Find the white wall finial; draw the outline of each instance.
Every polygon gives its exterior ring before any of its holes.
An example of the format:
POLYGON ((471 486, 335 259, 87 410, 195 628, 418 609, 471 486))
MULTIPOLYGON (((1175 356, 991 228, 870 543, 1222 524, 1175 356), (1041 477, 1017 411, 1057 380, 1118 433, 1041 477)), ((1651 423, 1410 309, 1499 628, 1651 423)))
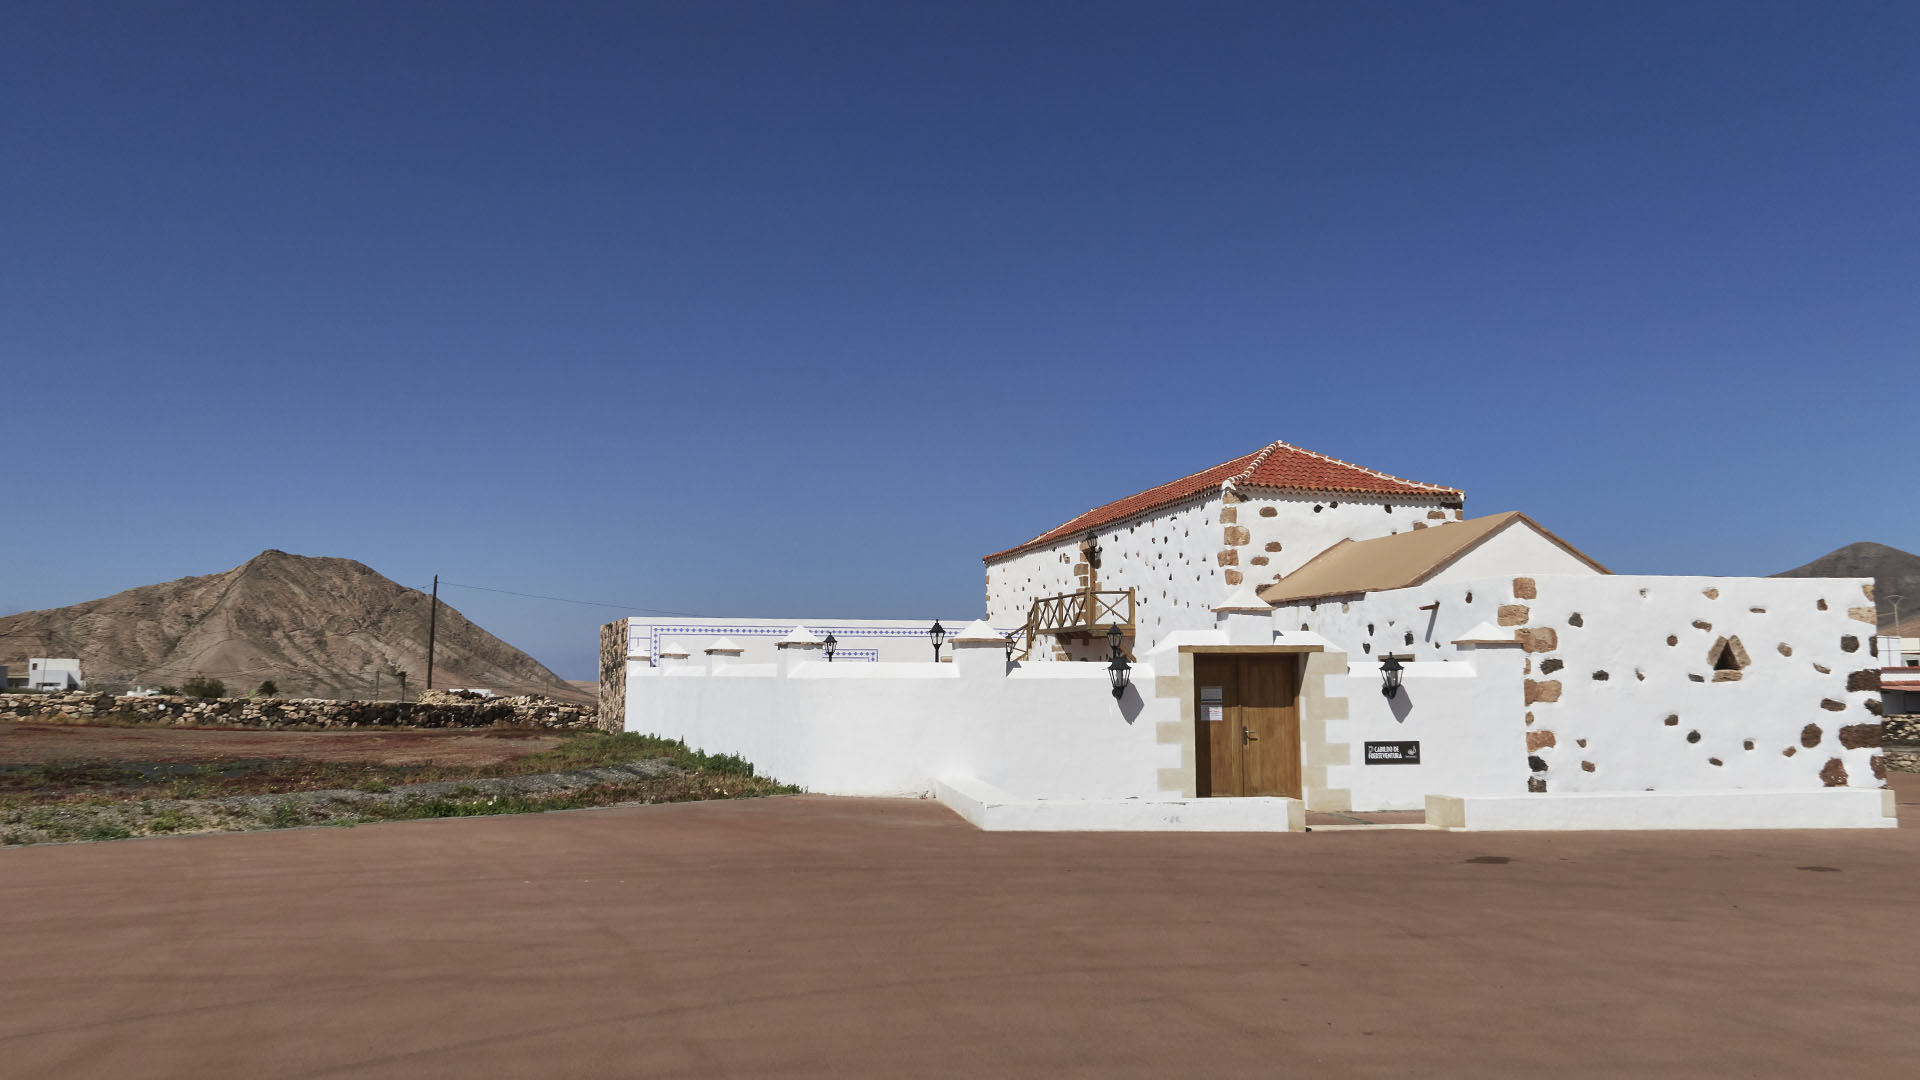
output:
POLYGON ((1256 588, 1251 581, 1245 581, 1233 589, 1221 603, 1211 609, 1216 615, 1246 613, 1270 616, 1274 606, 1260 597, 1256 588))
POLYGON ((1007 674, 1006 650, 1007 638, 984 620, 975 620, 948 639, 955 667, 964 678, 1001 678, 1007 674))
POLYGON ((1004 648, 1006 637, 983 619, 972 622, 949 638, 949 643, 956 648, 965 647, 987 647, 1004 648))
POLYGON ((1252 583, 1242 583, 1219 604, 1213 608, 1217 628, 1225 632, 1231 645, 1267 645, 1273 643, 1275 626, 1272 605, 1260 598, 1252 583))
POLYGON ((776 643, 776 647, 780 649, 796 648, 805 649, 822 647, 824 643, 823 639, 814 634, 806 626, 795 626, 786 636, 776 643))

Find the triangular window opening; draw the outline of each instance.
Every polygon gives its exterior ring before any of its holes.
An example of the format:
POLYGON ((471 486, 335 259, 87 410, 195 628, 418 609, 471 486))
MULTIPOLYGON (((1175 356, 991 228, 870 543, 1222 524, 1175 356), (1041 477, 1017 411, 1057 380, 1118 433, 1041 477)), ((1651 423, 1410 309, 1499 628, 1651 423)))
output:
POLYGON ((1722 638, 1715 643, 1710 652, 1710 663, 1713 671, 1740 671, 1748 664, 1749 660, 1744 649, 1736 638, 1722 638))

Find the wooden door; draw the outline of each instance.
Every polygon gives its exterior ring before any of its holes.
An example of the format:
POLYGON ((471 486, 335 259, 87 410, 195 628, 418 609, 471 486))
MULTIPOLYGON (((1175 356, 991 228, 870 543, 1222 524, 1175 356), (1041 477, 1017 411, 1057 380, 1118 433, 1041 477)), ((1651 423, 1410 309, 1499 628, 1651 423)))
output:
POLYGON ((1240 729, 1229 704, 1237 695, 1237 657, 1228 655, 1195 654, 1196 709, 1196 768, 1197 794, 1202 797, 1240 795, 1240 729))
POLYGON ((1200 796, 1302 795, 1298 704, 1298 659, 1290 654, 1198 654, 1195 658, 1196 704, 1196 788, 1200 796))

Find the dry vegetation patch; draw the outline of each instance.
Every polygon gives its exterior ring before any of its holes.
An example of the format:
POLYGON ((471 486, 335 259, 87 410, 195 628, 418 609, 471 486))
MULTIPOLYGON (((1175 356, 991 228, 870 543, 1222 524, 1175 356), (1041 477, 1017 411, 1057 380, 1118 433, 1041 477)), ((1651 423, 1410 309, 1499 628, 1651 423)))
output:
POLYGON ((794 790, 762 776, 739 757, 691 752, 681 742, 637 734, 485 732, 257 732, 19 724, 0 734, 0 840, 10 844, 122 838, 130 836, 538 811, 627 803, 749 797, 794 790))

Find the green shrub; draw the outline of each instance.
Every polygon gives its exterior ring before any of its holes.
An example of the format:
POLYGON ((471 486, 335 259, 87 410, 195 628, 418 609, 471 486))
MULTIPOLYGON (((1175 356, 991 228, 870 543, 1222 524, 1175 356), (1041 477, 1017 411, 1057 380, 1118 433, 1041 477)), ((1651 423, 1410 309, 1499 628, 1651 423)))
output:
POLYGON ((176 808, 171 808, 160 812, 147 822, 148 830, 155 833, 168 833, 190 828, 196 828, 201 824, 197 818, 176 808))
POLYGON ((182 688, 187 696, 198 698, 221 698, 226 696, 226 688, 223 681, 207 677, 197 676, 186 681, 182 688))
POLYGON ((732 754, 710 754, 700 751, 684 750, 671 758, 673 766, 690 771, 701 770, 715 774, 750 778, 755 775, 754 766, 739 756, 732 754))
POLYGON ((263 818, 269 826, 275 828, 289 828, 305 824, 305 816, 294 800, 284 799, 275 802, 269 812, 263 818))

